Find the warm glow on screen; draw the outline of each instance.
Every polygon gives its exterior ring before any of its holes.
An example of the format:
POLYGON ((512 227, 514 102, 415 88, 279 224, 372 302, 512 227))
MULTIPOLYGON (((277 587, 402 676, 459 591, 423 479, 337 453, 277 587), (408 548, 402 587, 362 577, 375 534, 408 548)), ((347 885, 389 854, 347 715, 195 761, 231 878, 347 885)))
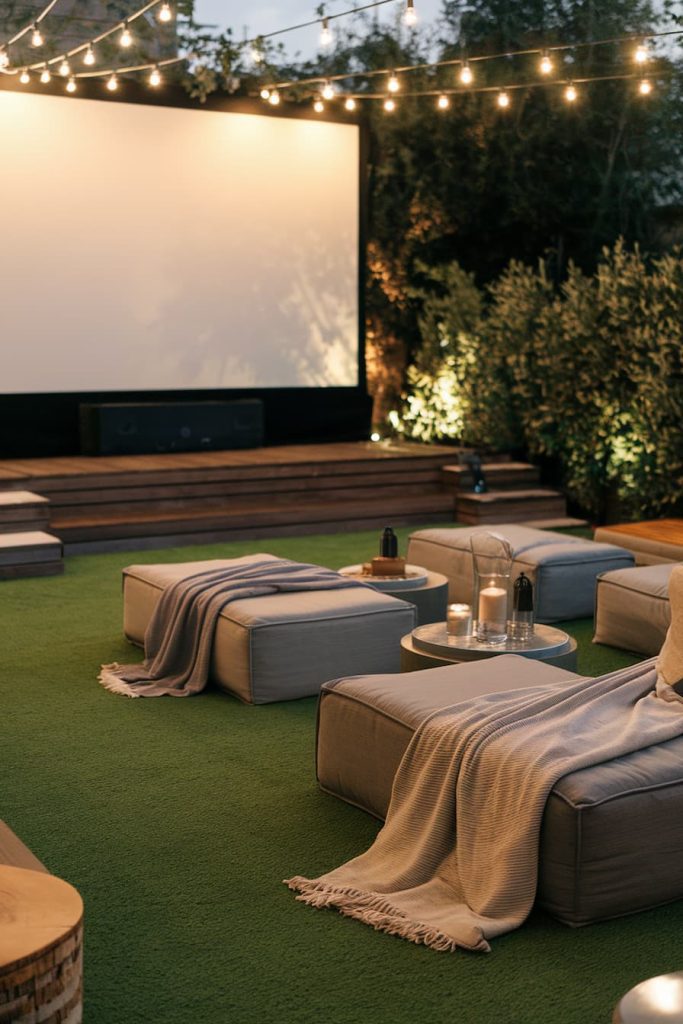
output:
POLYGON ((352 385, 357 383, 358 335, 358 127, 312 121, 0 92, 0 192, 2 199, 0 290, 0 393, 352 385))

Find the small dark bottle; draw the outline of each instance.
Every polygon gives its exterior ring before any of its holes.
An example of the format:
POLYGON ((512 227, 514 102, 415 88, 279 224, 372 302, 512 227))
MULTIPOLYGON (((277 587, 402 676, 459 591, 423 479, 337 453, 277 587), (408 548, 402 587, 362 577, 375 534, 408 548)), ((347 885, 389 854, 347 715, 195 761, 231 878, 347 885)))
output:
POLYGON ((380 556, 387 558, 394 558, 398 557, 398 540, 392 528, 390 527, 385 527, 380 540, 380 556))
POLYGON ((524 642, 531 640, 534 633, 533 586, 530 579, 522 572, 515 581, 513 590, 512 635, 513 639, 524 642))

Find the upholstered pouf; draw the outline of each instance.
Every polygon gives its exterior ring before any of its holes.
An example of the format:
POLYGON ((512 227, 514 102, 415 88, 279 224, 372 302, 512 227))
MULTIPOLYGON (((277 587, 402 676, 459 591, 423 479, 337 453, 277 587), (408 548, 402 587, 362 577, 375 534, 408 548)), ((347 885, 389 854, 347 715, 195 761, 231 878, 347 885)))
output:
POLYGON ((664 641, 670 622, 670 608, 668 596, 668 586, 671 570, 679 563, 669 564, 657 564, 607 572, 597 578, 594 642, 652 656, 658 654, 664 641))
MULTIPOLYGON (((610 544, 598 544, 584 539, 512 524, 495 524, 490 531, 504 537, 511 545, 514 557, 513 578, 523 571, 531 580, 535 590, 535 616, 537 621, 545 623, 594 615, 595 579, 601 572, 634 566, 634 553, 610 544)), ((474 533, 486 532, 481 527, 469 528, 438 528, 419 531, 412 534, 409 541, 407 557, 410 562, 444 574, 449 579, 449 601, 468 602, 472 599, 473 577, 470 537, 474 533)))
MULTIPOLYGON (((552 914, 569 925, 579 925, 651 907, 683 896, 683 737, 565 776, 555 786, 546 804, 541 833, 538 902, 552 914)), ((395 675, 365 676, 326 683, 321 690, 317 745, 317 776, 322 789, 381 818, 385 818, 395 772, 415 730, 431 713, 473 696, 577 678, 573 673, 513 655, 503 655, 492 660, 395 675)))
MULTIPOLYGON (((414 606, 364 586, 341 589, 282 593, 232 601, 220 613, 215 633, 211 677, 218 686, 246 702, 258 704, 299 698, 317 694, 322 683, 342 675, 400 670, 400 638, 415 627, 416 613, 414 606)), ((125 637, 141 646, 146 627, 163 589, 173 582, 205 570, 230 565, 230 559, 201 562, 130 566, 123 571, 125 637)))

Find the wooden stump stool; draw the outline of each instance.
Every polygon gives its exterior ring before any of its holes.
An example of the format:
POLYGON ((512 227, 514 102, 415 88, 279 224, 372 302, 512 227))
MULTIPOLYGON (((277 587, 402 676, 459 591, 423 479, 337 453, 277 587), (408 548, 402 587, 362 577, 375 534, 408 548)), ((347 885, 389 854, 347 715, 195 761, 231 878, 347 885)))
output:
POLYGON ((71 885, 50 874, 0 864, 0 1024, 80 1024, 82 1017, 82 928, 83 906, 80 895, 71 885))
POLYGON ((683 1019, 683 972, 676 972, 651 978, 637 985, 624 995, 615 1009, 613 1016, 613 1024, 665 1024, 679 1024, 683 1019))

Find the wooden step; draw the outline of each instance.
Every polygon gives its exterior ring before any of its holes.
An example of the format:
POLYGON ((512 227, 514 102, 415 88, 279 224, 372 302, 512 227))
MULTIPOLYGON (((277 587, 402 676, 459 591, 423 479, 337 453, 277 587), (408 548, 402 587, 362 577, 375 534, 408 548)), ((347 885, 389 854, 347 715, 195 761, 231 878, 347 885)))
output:
MULTIPOLYGON (((540 469, 532 464, 512 461, 500 462, 482 463, 482 468, 486 482, 490 490, 528 489, 530 485, 538 484, 540 479, 540 469)), ((442 467, 441 474, 444 485, 459 494, 468 491, 472 494, 473 479, 471 470, 468 465, 456 464, 450 464, 442 467)))
POLYGON ((490 491, 484 494, 461 493, 455 499, 457 521, 470 525, 561 518, 566 516, 566 499, 561 493, 550 489, 537 488, 521 490, 499 491, 490 491))
POLYGON ((50 503, 48 499, 38 494, 25 490, 1 490, 0 495, 0 533, 11 533, 23 529, 40 530, 48 526, 50 514, 50 503))
POLYGON ((25 531, 0 534, 0 579, 4 579, 31 576, 42 576, 62 574, 64 570, 63 555, 63 546, 60 538, 41 531, 25 531))

